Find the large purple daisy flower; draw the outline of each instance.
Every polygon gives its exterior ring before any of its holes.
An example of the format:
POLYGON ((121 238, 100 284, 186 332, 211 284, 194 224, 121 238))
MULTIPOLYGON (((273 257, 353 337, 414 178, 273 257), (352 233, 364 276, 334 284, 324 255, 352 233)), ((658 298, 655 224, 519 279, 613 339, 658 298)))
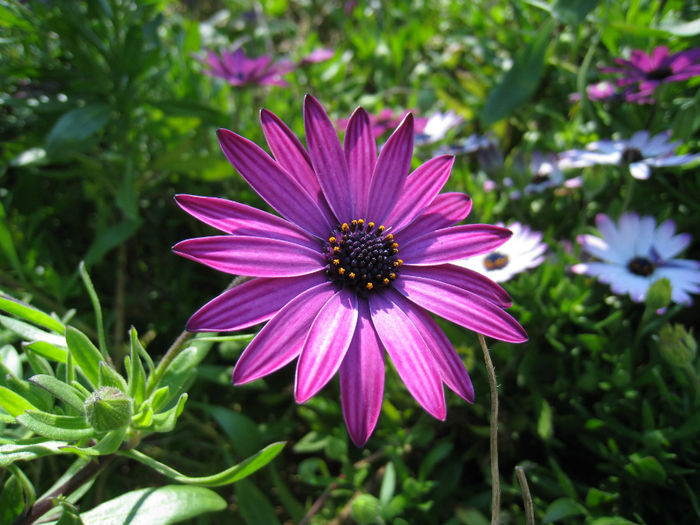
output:
POLYGON ((175 253, 230 274, 252 276, 256 278, 221 294, 192 315, 186 328, 193 331, 234 331, 268 321, 239 358, 233 373, 233 384, 243 384, 274 372, 297 358, 294 392, 299 404, 313 397, 339 370, 343 411, 350 436, 359 447, 367 441, 376 424, 382 403, 386 351, 413 398, 429 413, 442 421, 446 416, 443 383, 469 402, 474 400, 473 386, 463 363, 428 311, 484 335, 510 342, 526 341, 524 329, 504 310, 511 302, 503 288, 475 272, 449 263, 495 249, 510 237, 510 231, 501 227, 477 224, 453 226, 468 215, 472 203, 464 193, 439 193, 450 174, 453 157, 435 157, 409 174, 413 147, 413 116, 407 115, 377 156, 369 114, 359 107, 350 118, 343 147, 323 107, 313 96, 305 97, 304 118, 308 152, 284 123, 266 109, 260 113, 263 130, 274 159, 252 142, 228 130, 218 130, 219 143, 230 162, 259 195, 284 218, 242 204, 218 198, 178 195, 175 199, 184 210, 227 235, 188 239, 174 246, 175 253))

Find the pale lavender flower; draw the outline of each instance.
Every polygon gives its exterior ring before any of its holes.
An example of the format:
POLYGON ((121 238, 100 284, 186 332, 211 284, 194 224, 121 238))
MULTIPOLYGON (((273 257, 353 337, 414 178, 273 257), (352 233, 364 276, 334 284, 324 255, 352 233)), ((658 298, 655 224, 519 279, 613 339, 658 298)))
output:
POLYGON ((494 147, 498 148, 498 143, 496 139, 489 134, 481 135, 473 134, 462 141, 447 145, 442 146, 436 150, 436 154, 441 155, 446 154, 453 155, 457 155, 475 153, 481 150, 489 149, 494 147))
POLYGON ((232 53, 222 49, 220 56, 209 49, 204 59, 198 59, 209 68, 204 70, 206 74, 224 79, 233 86, 257 85, 268 85, 285 86, 289 84, 281 77, 297 68, 291 61, 284 59, 274 62, 270 56, 266 55, 255 58, 248 58, 241 47, 232 53))
MULTIPOLYGON (((531 230, 529 226, 515 222, 507 226, 513 233, 512 237, 496 250, 456 262, 455 264, 478 272, 497 282, 505 282, 517 274, 541 264, 545 258, 546 244, 542 242, 542 233, 531 230)), ((504 226, 501 222, 496 226, 504 226)))
POLYGON ((528 194, 539 193, 551 188, 562 186, 569 188, 580 187, 581 183, 580 177, 574 177, 566 180, 563 173, 559 166, 559 161, 557 155, 550 153, 544 154, 538 151, 533 151, 530 163, 530 172, 532 176, 532 180, 523 189, 523 193, 528 194))
POLYGON ((676 166, 689 163, 700 157, 700 154, 692 154, 674 155, 675 148, 679 145, 681 141, 670 141, 670 131, 663 132, 651 137, 648 131, 638 131, 628 140, 602 140, 593 142, 587 145, 585 150, 569 150, 560 154, 559 167, 563 169, 583 167, 598 165, 615 164, 628 166, 632 176, 638 179, 649 179, 651 167, 661 167, 676 166))
POLYGON ((527 338, 523 328, 504 310, 511 301, 501 286, 475 272, 449 263, 495 249, 510 237, 509 229, 481 224, 455 225, 469 213, 472 201, 461 193, 439 194, 449 176, 454 159, 446 155, 431 159, 410 173, 415 122, 409 113, 377 155, 373 129, 368 113, 359 107, 350 118, 342 147, 324 108, 308 94, 303 107, 308 151, 284 123, 268 110, 261 111, 262 128, 274 159, 254 143, 230 131, 218 130, 220 144, 229 161, 257 193, 283 217, 223 199, 185 195, 175 197, 180 207, 226 235, 189 239, 172 247, 176 253, 226 273, 251 276, 255 279, 222 293, 198 310, 186 324, 190 331, 234 331, 267 322, 240 357, 233 372, 233 384, 247 383, 271 373, 297 359, 294 393, 299 404, 314 396, 339 371, 343 412, 351 438, 359 447, 367 441, 376 425, 382 404, 386 351, 410 393, 427 412, 441 420, 447 417, 443 383, 470 403, 474 396, 472 383, 461 360, 429 311, 477 332, 505 341, 522 342, 527 338))
POLYGON ((462 118, 451 110, 445 113, 438 112, 432 115, 427 121, 423 130, 416 133, 415 140, 416 144, 423 145, 433 143, 442 140, 446 135, 448 131, 462 122, 462 118))
POLYGON ((310 64, 317 63, 329 60, 335 55, 335 51, 333 49, 325 48, 317 48, 306 56, 302 58, 299 64, 302 66, 310 64))
POLYGON ((674 258, 689 245, 692 237, 688 234, 675 234, 675 223, 671 220, 666 220, 657 227, 655 219, 650 216, 639 217, 636 213, 627 213, 622 215, 616 225, 607 215, 600 214, 596 216, 596 223, 601 236, 581 235, 578 240, 584 250, 602 261, 579 263, 572 267, 573 272, 592 276, 609 285, 615 294, 629 294, 634 302, 643 302, 650 286, 659 279, 666 278, 671 282, 672 301, 683 304, 692 304, 689 293, 700 293, 700 262, 692 260, 674 258))

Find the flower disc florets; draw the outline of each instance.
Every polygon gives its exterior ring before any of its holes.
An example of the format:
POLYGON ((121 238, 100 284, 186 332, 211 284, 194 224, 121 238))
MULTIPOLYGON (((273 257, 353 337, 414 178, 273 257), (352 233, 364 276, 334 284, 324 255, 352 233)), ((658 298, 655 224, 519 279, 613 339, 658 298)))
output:
POLYGON ((655 266, 653 262, 649 259, 645 257, 635 257, 629 261, 628 266, 629 271, 636 275, 638 275, 646 277, 652 274, 655 270, 655 266))
POLYGON ((490 271, 503 268, 507 266, 509 262, 509 258, 508 255, 497 252, 492 252, 494 253, 489 254, 484 258, 483 263, 485 268, 490 271))
POLYGON ((386 229, 383 225, 376 226, 374 222, 367 222, 360 219, 345 223, 333 230, 324 246, 323 252, 327 259, 326 272, 331 279, 345 287, 350 287, 363 297, 369 293, 389 286, 397 277, 402 260, 398 258, 398 244, 391 233, 385 233, 386 229))

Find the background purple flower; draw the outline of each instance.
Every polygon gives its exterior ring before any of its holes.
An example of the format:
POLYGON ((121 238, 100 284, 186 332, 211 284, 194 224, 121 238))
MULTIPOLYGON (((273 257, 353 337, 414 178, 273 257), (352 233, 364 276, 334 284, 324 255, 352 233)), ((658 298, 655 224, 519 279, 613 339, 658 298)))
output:
POLYGON ((241 47, 232 53, 222 49, 220 56, 209 49, 205 58, 201 61, 209 68, 204 70, 206 74, 224 79, 233 86, 256 85, 269 85, 286 86, 287 82, 281 77, 297 68, 291 61, 284 59, 274 62, 270 56, 266 55, 255 58, 248 58, 241 47))

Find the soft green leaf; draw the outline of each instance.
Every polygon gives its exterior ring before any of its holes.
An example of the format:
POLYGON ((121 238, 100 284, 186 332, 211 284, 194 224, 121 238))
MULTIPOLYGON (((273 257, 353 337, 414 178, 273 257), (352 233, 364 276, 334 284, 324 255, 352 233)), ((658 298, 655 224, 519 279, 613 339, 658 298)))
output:
POLYGON ((360 494, 352 501, 351 508, 351 515, 354 521, 359 525, 372 525, 382 523, 381 514, 381 504, 377 498, 370 494, 360 494))
POLYGON ((65 416, 52 414, 37 410, 29 410, 17 417, 18 422, 33 431, 33 432, 49 439, 71 441, 78 440, 93 436, 95 432, 89 425, 84 416, 65 416))
POLYGON ((441 442, 432 447, 421 463, 419 470, 418 479, 422 481, 427 479, 428 475, 432 472, 433 468, 441 461, 449 456, 452 451, 454 444, 450 441, 441 441, 441 442))
POLYGON ((284 446, 285 442, 278 442, 269 445, 256 454, 233 466, 215 475, 200 477, 189 477, 182 474, 168 466, 155 460, 136 450, 123 451, 119 453, 140 462, 173 480, 191 485, 213 487, 227 485, 238 481, 248 476, 263 467, 278 455, 284 446))
POLYGON ((52 396, 44 390, 16 376, 7 368, 3 362, 0 362, 0 386, 3 386, 11 390, 38 408, 46 410, 50 410, 54 403, 52 396))
POLYGON ((9 372, 13 374, 17 377, 23 377, 22 366, 19 355, 14 346, 8 344, 0 347, 0 363, 9 370, 9 372))
POLYGON ((52 376, 44 375, 35 375, 29 379, 29 381, 42 387, 58 399, 60 399, 80 413, 83 413, 83 401, 76 391, 75 388, 52 376))
POLYGON ((274 507, 265 494, 250 481, 244 480, 237 484, 235 490, 239 511, 246 525, 279 525, 279 521, 277 518, 274 507))
POLYGON ((128 395, 134 399, 136 406, 140 405, 145 400, 146 386, 146 375, 139 353, 138 347, 140 344, 135 329, 131 328, 130 335, 130 355, 125 360, 125 368, 127 372, 128 395))
POLYGON ((47 154, 52 157, 63 154, 67 151, 75 151, 88 139, 100 131, 110 121, 111 109, 106 103, 92 103, 80 108, 71 110, 64 114, 56 123, 47 137, 46 148, 47 154))
POLYGON ((653 483, 659 485, 663 485, 667 476, 666 472, 658 459, 653 456, 647 456, 643 457, 635 453, 630 456, 630 463, 624 466, 625 470, 633 476, 643 481, 653 483))
POLYGON ((104 357, 107 357, 107 353, 106 338, 105 338, 102 311, 98 296, 86 267, 85 261, 81 261, 79 265, 79 272, 84 285, 92 303, 95 316, 98 334, 99 349, 104 357))
POLYGON ((63 334, 65 330, 65 326, 61 322, 47 314, 35 308, 9 296, 0 294, 0 309, 4 310, 9 313, 24 320, 50 330, 63 334))
POLYGON ((24 278, 24 270, 17 253, 11 233, 7 226, 6 215, 4 208, 0 202, 0 248, 19 277, 24 278))
POLYGON ((30 341, 42 341, 57 346, 66 347, 66 342, 64 337, 41 330, 30 324, 2 315, 0 315, 0 324, 11 331, 30 341))
POLYGON ((568 498, 560 498, 552 502, 549 506, 548 506, 542 521, 543 524, 553 523, 554 522, 568 517, 586 514, 586 511, 584 507, 575 501, 568 498))
POLYGON ((69 444, 64 441, 48 441, 42 438, 33 438, 29 440, 24 440, 20 443, 4 444, 0 444, 0 467, 4 467, 9 464, 21 460, 32 460, 40 457, 65 453, 65 447, 69 444))
POLYGON ((156 432, 168 432, 173 429, 177 420, 184 409, 184 405, 189 395, 183 393, 178 400, 177 404, 170 409, 164 412, 158 413, 153 416, 153 423, 150 429, 156 432))
POLYGON ((92 456, 108 455, 117 452, 126 437, 128 427, 124 427, 107 432, 93 447, 78 447, 72 446, 68 447, 64 450, 71 450, 77 453, 92 456))
POLYGON ((84 257, 84 263, 89 266, 101 260, 103 256, 111 250, 120 245, 136 233, 141 225, 141 221, 132 219, 128 219, 111 226, 97 234, 93 242, 84 257))
POLYGON ((137 427, 143 428, 147 428, 151 426, 153 419, 154 414, 151 406, 148 404, 136 413, 132 418, 132 424, 137 427))
POLYGON ((34 374, 48 375, 53 377, 55 374, 54 370, 49 362, 45 358, 38 354, 34 352, 30 351, 25 351, 24 355, 25 355, 27 359, 34 374))
POLYGON ((583 22, 586 17, 591 11, 597 7, 598 0, 556 0, 552 10, 552 15, 559 20, 573 27, 576 27, 583 22))
POLYGON ((25 505, 21 483, 15 476, 10 476, 0 491, 0 523, 7 524, 13 523, 19 517, 23 510, 25 505))
POLYGON ((380 489, 379 500, 384 507, 390 502, 394 495, 396 486, 396 471, 393 462, 389 462, 386 466, 380 489))
POLYGON ((150 405, 152 406, 153 410, 157 412, 165 403, 169 397, 169 387, 165 386, 156 390, 150 397, 150 405))
POLYGON ((128 386, 126 380, 112 367, 104 361, 100 361, 98 371, 98 381, 99 387, 107 386, 116 388, 125 393, 128 391, 128 386))
POLYGON ((177 485, 168 485, 162 487, 141 489, 129 492, 106 502, 80 515, 85 525, 123 525, 127 523, 131 525, 164 525, 190 519, 205 513, 226 509, 226 501, 212 490, 202 487, 197 487, 177 485))
POLYGON ((80 370, 93 387, 97 386, 99 382, 99 364, 102 359, 101 353, 90 340, 87 336, 73 327, 69 326, 66 329, 66 341, 70 352, 76 364, 80 370))
POLYGON ((37 408, 24 398, 6 387, 0 386, 0 406, 9 414, 14 417, 17 417, 28 410, 37 410, 37 408))
POLYGON ((44 341, 35 341, 30 343, 23 343, 22 345, 25 350, 28 349, 37 354, 46 358, 61 363, 66 363, 67 350, 44 341))

